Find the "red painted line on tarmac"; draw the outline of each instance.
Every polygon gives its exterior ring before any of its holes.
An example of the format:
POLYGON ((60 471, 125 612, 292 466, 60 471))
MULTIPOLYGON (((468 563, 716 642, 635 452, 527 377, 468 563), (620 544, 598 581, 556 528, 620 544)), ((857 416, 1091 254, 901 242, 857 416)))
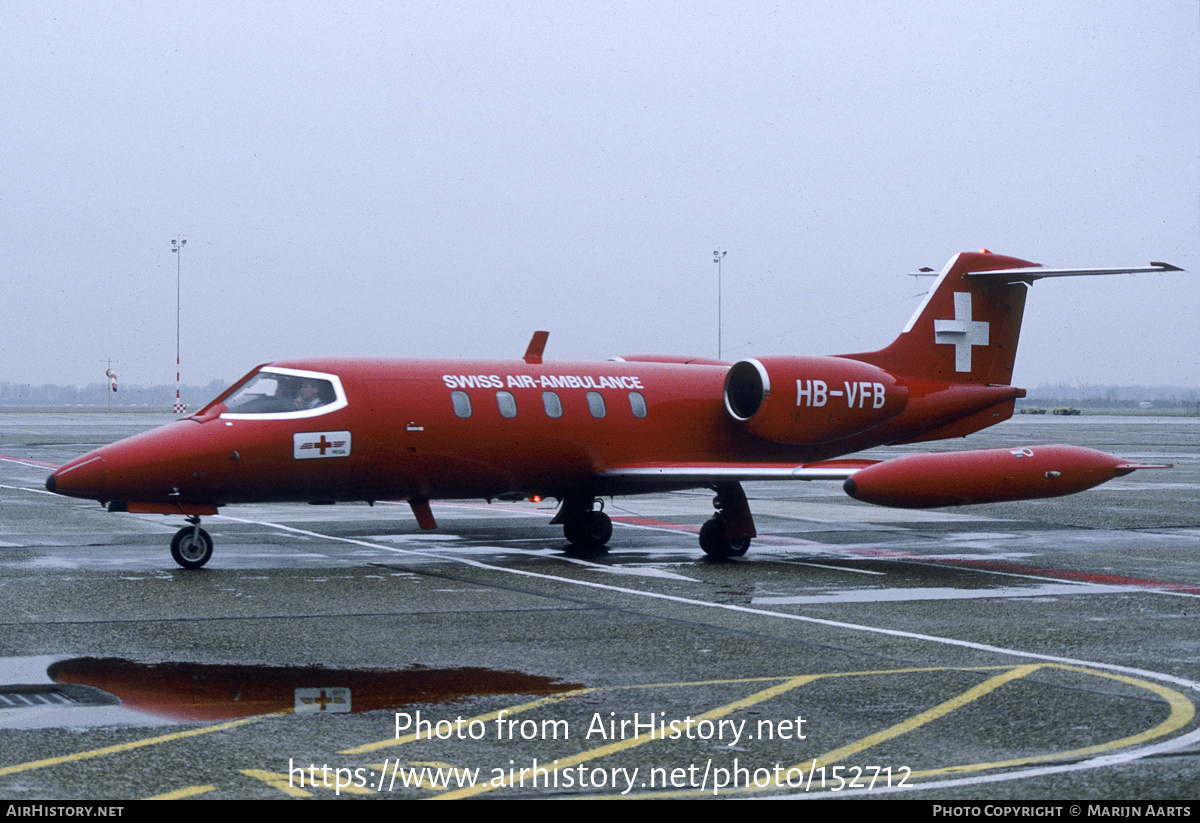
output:
POLYGON ((1200 594, 1200 586, 1166 581, 1160 581, 1121 576, 1060 569, 1048 569, 1021 565, 999 561, 973 560, 947 559, 935 561, 940 563, 988 569, 998 571, 1015 572, 1077 581, 1158 589, 1195 594, 1200 594))
POLYGON ((1037 567, 1005 561, 995 561, 979 559, 948 558, 904 552, 856 548, 852 546, 840 547, 854 553, 884 558, 917 560, 924 562, 994 571, 1101 584, 1116 585, 1200 594, 1200 586, 1169 581, 1152 580, 1125 576, 1094 573, 1064 569, 1037 567))
POLYGON ((699 526, 692 526, 636 516, 612 516, 611 521, 632 525, 663 529, 673 531, 693 533, 697 533, 701 530, 699 526))
POLYGON ((4 455, 0 455, 0 460, 38 467, 56 469, 59 465, 47 462, 15 457, 4 455))
MULTIPOLYGON (((814 546, 829 550, 835 550, 873 558, 914 561, 1049 578, 1193 594, 1200 594, 1200 585, 1152 580, 1123 576, 1029 566, 1009 562, 939 557, 904 551, 828 544, 798 538, 764 535, 755 540, 772 545, 797 547, 814 546)), ((700 527, 662 520, 629 515, 611 516, 612 521, 629 525, 695 534, 699 532, 700 527)), ((533 514, 545 514, 547 509, 525 506, 510 506, 533 514)), ((492 504, 455 503, 456 506, 481 509, 492 504)))
MULTIPOLYGON (((756 539, 761 542, 774 544, 799 546, 814 545, 871 557, 886 559, 908 560, 1018 574, 1101 584, 1126 586, 1194 594, 1200 594, 1200 586, 1169 581, 1150 580, 1125 576, 1093 573, 1063 569, 1051 569, 1018 564, 1010 562, 939 557, 892 550, 831 545, 798 539, 766 535, 756 539)), ((619 522, 693 533, 699 532, 699 527, 645 518, 620 516, 611 519, 619 522)))
POLYGON ((1003 561, 995 561, 976 559, 944 558, 907 552, 860 548, 849 546, 834 546, 839 549, 861 555, 889 559, 910 560, 937 564, 1082 582, 1171 591, 1200 595, 1200 585, 1163 581, 1062 569, 1043 568, 1003 561))

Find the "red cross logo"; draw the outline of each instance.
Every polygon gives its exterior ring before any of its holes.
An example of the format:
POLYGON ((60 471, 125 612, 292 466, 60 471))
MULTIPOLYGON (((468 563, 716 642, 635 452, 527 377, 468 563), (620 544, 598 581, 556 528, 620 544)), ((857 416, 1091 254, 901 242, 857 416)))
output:
POLYGON ((297 432, 293 434, 293 458, 298 459, 342 458, 350 456, 351 436, 350 431, 330 431, 328 432, 297 432))

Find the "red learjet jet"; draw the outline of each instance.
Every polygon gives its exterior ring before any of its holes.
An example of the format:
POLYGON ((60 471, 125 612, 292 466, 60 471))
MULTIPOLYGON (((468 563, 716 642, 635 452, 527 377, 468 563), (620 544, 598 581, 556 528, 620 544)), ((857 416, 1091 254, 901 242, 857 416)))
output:
POLYGON ((1059 445, 920 455, 882 461, 837 459, 867 448, 964 436, 1008 419, 1025 391, 1010 384, 1027 288, 1042 277, 1180 271, 1164 262, 1135 268, 1053 269, 984 251, 954 256, 896 340, 880 351, 833 356, 770 356, 730 362, 699 358, 639 354, 601 362, 543 362, 547 331, 536 332, 522 360, 295 359, 262 365, 191 417, 93 451, 58 468, 45 484, 51 492, 99 501, 111 510, 185 515, 189 523, 172 539, 172 556, 184 568, 199 568, 212 557, 212 541, 199 520, 232 503, 406 500, 422 529, 436 528, 429 500, 555 498, 562 502, 555 519, 575 547, 600 550, 613 533, 601 497, 703 487, 714 490, 716 514, 699 531, 702 550, 714 558, 743 556, 756 532, 741 481, 838 479, 854 499, 897 507, 933 507, 1058 496, 1081 491, 1144 466, 1089 449, 1059 445))

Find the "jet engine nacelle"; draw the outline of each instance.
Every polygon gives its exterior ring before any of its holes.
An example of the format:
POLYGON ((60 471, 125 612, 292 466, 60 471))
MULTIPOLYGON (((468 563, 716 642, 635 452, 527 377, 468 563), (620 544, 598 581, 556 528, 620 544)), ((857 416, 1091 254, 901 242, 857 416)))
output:
POLYGON ((726 411, 748 431, 767 440, 794 445, 812 445, 832 442, 853 436, 876 427, 900 414, 907 405, 908 391, 890 373, 869 364, 838 357, 802 357, 774 356, 740 361, 731 366, 723 386, 726 411))

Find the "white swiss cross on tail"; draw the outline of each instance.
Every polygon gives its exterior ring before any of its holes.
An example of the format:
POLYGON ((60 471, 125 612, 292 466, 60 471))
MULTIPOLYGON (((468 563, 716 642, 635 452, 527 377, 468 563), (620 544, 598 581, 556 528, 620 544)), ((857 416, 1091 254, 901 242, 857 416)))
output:
POLYGON ((954 303, 954 319, 934 319, 935 343, 955 346, 955 371, 970 373, 972 369, 972 346, 987 346, 989 342, 989 322, 972 320, 972 293, 955 291, 953 295, 954 303))

